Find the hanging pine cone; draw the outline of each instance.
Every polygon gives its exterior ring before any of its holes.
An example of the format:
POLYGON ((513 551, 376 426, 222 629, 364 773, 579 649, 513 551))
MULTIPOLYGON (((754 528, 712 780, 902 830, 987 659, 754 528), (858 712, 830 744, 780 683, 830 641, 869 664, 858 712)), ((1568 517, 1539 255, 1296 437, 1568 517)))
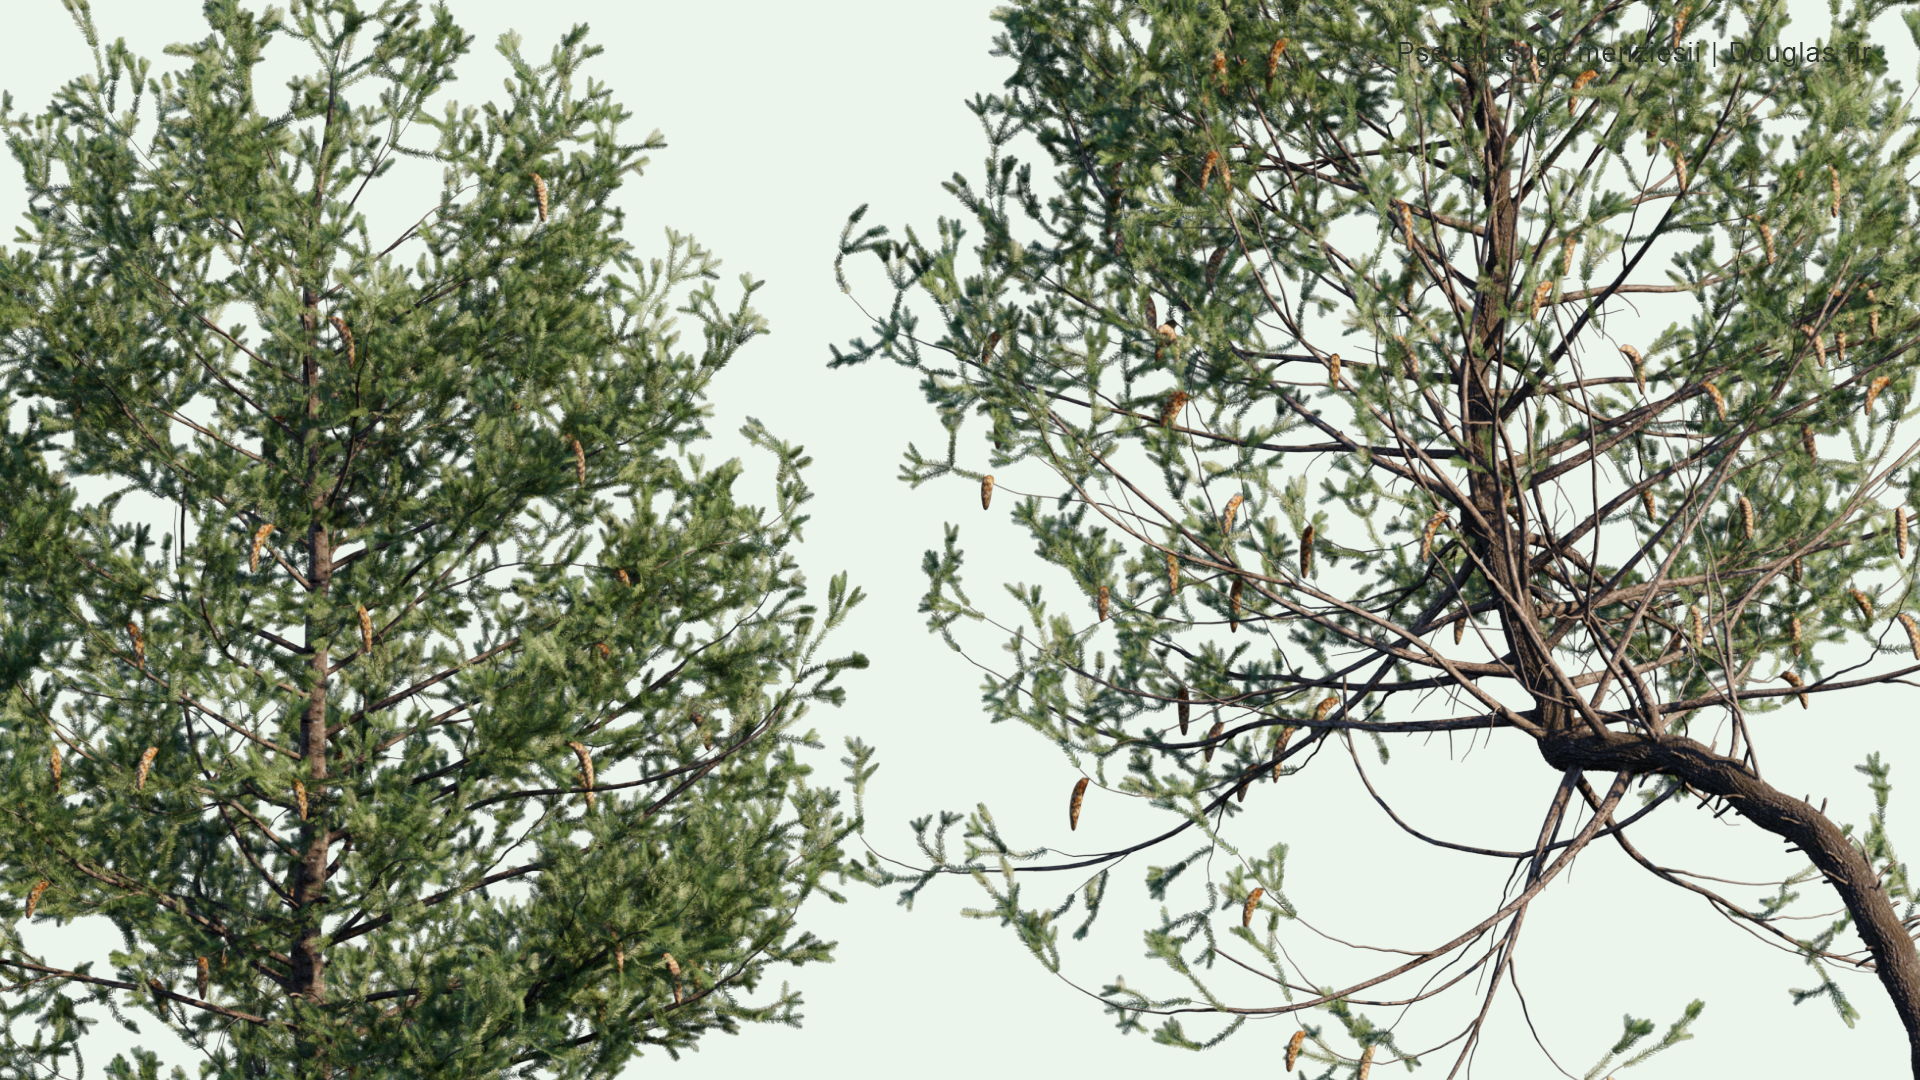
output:
POLYGON ((1553 281, 1542 281, 1537 285, 1533 295, 1529 317, 1531 319, 1537 319, 1541 308, 1553 289, 1553 281))
MULTIPOLYGON (((1781 678, 1797 691, 1804 685, 1801 679, 1793 671, 1789 670, 1782 673, 1781 678)), ((1807 697, 1804 693, 1796 693, 1796 697, 1804 710, 1809 708, 1807 697)))
POLYGON ((1206 747, 1204 751, 1204 760, 1209 763, 1215 751, 1215 741, 1223 730, 1225 721, 1216 721, 1210 729, 1206 737, 1206 747))
POLYGON ((1241 604, 1241 598, 1243 583, 1241 579, 1236 579, 1230 590, 1230 632, 1236 632, 1240 620, 1241 604))
POLYGON ((1907 559, 1908 546, 1909 516, 1904 507, 1896 508, 1894 519, 1895 534, 1898 557, 1903 561, 1907 559))
POLYGON ((1636 381, 1643 394, 1645 390, 1645 381, 1642 355, 1633 345, 1621 345, 1618 350, 1628 358, 1636 381))
POLYGON ((1074 786, 1070 802, 1070 830, 1077 830, 1077 824, 1080 814, 1085 793, 1090 781, 1088 777, 1081 777, 1074 786))
POLYGON ((1809 425, 1802 425, 1801 432, 1802 446, 1809 458, 1817 461, 1818 457, 1816 439, 1809 425))
POLYGON ((1775 250, 1771 231, 1767 225, 1755 218, 1755 223, 1761 235, 1765 249, 1767 265, 1771 265, 1775 260, 1775 250))
POLYGON ((144 651, 143 638, 138 625, 130 621, 126 627, 131 640, 137 668, 144 671, 144 651))
POLYGON ((1739 505, 1744 527, 1745 537, 1748 542, 1753 542, 1755 535, 1755 515, 1753 505, 1747 497, 1741 496, 1739 500, 1739 505))
POLYGON ((1463 612, 1455 618, 1453 625, 1453 632, 1454 644, 1457 646, 1462 643, 1467 621, 1467 615, 1463 612))
POLYGON ((675 1005, 681 1005, 683 1001, 680 967, 671 953, 663 953, 663 957, 672 979, 672 986, 675 1005))
POLYGON ((157 747, 149 747, 143 753, 139 760, 136 773, 136 791, 142 790, 148 777, 151 766, 157 754, 157 747))
POLYGON ((1103 585, 1098 588, 1097 605, 1099 621, 1107 621, 1109 609, 1109 590, 1107 586, 1103 585))
POLYGON ((1176 390, 1172 394, 1163 409, 1160 420, 1161 427, 1170 427, 1190 398, 1185 392, 1176 390))
POLYGON ((307 793, 303 783, 296 779, 293 783, 293 793, 300 819, 305 822, 308 817, 308 804, 307 793))
POLYGON ((981 484, 981 503, 984 511, 989 509, 994 485, 993 475, 989 474, 983 477, 981 484))
POLYGON ((1423 563, 1429 559, 1432 549, 1433 541, 1439 527, 1447 518, 1445 511, 1437 511, 1428 521, 1423 531, 1421 543, 1420 559, 1423 563))
POLYGON ((369 612, 364 605, 358 605, 357 612, 363 638, 363 651, 370 654, 373 647, 373 631, 369 612))
POLYGON ((1266 89, 1270 90, 1272 81, 1277 71, 1279 62, 1288 44, 1288 38, 1280 37, 1271 48, 1267 58, 1265 78, 1266 89))
POLYGON ((1876 378, 1870 383, 1868 392, 1863 410, 1863 414, 1870 417, 1875 400, 1891 381, 1891 376, 1882 375, 1876 378))
POLYGON ((1903 613, 1897 617, 1906 632, 1916 660, 1920 662, 1920 627, 1911 615, 1903 613))
POLYGON ((616 569, 616 576, 622 586, 631 588, 631 581, 627 572, 623 569, 616 569))
POLYGON ((206 1001, 209 982, 209 963, 207 957, 201 956, 196 959, 196 985, 197 997, 206 1001))
POLYGON ((1316 723, 1323 722, 1339 703, 1338 697, 1330 695, 1321 702, 1316 708, 1314 719, 1316 723))
POLYGON ((349 367, 353 366, 355 359, 355 345, 353 337, 345 320, 336 314, 329 320, 344 342, 345 350, 349 367))
POLYGON ((257 571, 259 555, 267 536, 276 528, 271 522, 263 525, 257 530, 253 539, 250 561, 250 572, 257 571))
POLYGON ((539 220, 543 223, 547 220, 549 207, 547 186, 539 173, 532 173, 531 175, 535 188, 539 216, 539 220))
POLYGON ((982 351, 980 363, 983 368, 990 365, 996 347, 1002 338, 1002 334, 999 330, 995 330, 990 335, 982 351))
POLYGON ((56 742, 51 747, 50 762, 49 769, 52 789, 57 794, 60 786, 62 775, 62 758, 59 746, 56 742))
POLYGON ((1597 72, 1592 70, 1586 70, 1576 77, 1569 95, 1569 114, 1571 118, 1577 111, 1577 103, 1575 96, 1590 82, 1597 76, 1597 72))
POLYGON ((37 882, 30 890, 27 901, 26 910, 26 919, 31 920, 41 898, 50 885, 49 881, 43 879, 37 882))
POLYGON ((1310 575, 1315 528, 1313 524, 1308 524, 1301 535, 1300 546, 1300 573, 1303 578, 1310 575))
POLYGON ((1216 151, 1210 149, 1205 155, 1199 188, 1204 192, 1211 176, 1220 163, 1220 154, 1216 151))
POLYGON ((589 810, 593 807, 595 799, 593 790, 595 786, 595 773, 590 751, 582 742, 572 741, 567 744, 575 753, 580 765, 580 773, 585 793, 585 799, 589 810))
POLYGON ((1179 588, 1179 563, 1177 557, 1170 551, 1166 557, 1170 596, 1177 596, 1179 588))
POLYGON ((1177 715, 1181 733, 1184 737, 1188 733, 1190 721, 1190 699, 1188 689, 1184 686, 1179 686, 1177 696, 1177 715))
POLYGON ((1276 781, 1281 777, 1282 773, 1285 750, 1295 730, 1292 726, 1282 726, 1277 734, 1273 751, 1274 763, 1271 778, 1276 781))
POLYGON ((1710 382, 1703 385, 1706 392, 1712 400, 1720 420, 1726 421, 1728 417, 1726 402, 1722 393, 1717 386, 1710 382))
POLYGON ((1238 510, 1244 501, 1244 495, 1236 493, 1229 500, 1223 513, 1222 520, 1223 535, 1231 535, 1233 531, 1234 520, 1238 510))
POLYGON ((1369 1074, 1375 1051, 1374 1045, 1368 1045, 1363 1051, 1359 1064, 1356 1080, 1368 1080, 1369 1074))
POLYGON ((583 487, 586 481, 586 462, 583 448, 578 438, 573 438, 571 443, 576 462, 577 480, 583 487))
POLYGON ((1222 243, 1210 256, 1205 268, 1204 280, 1207 287, 1211 288, 1214 284, 1230 247, 1222 243))
POLYGON ((1264 888, 1256 887, 1250 893, 1243 909, 1243 928, 1250 927, 1252 918, 1264 893, 1264 888))
POLYGON ((1296 1030, 1287 1045, 1285 1068, 1289 1074, 1293 1073, 1306 1033, 1302 1030, 1296 1030))
POLYGON ((1874 606, 1870 597, 1861 590, 1855 588, 1850 590, 1850 594, 1861 611, 1867 622, 1871 623, 1874 619, 1874 606))
POLYGON ((1328 363, 1329 375, 1329 386, 1335 389, 1339 388, 1341 384, 1342 361, 1338 353, 1330 354, 1328 363))

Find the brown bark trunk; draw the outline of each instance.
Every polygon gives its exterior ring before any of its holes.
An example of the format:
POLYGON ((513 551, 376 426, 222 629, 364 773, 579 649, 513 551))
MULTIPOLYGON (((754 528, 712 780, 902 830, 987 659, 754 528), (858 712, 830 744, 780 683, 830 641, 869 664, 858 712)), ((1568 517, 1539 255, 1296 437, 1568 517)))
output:
MULTIPOLYGON (((325 899, 329 845, 322 796, 329 769, 326 754, 326 718, 328 649, 322 644, 312 647, 310 691, 300 724, 300 741, 310 815, 301 825, 302 860, 298 868, 293 892, 300 929, 291 952, 293 984, 291 992, 317 1004, 324 999, 323 957, 316 944, 320 931, 319 924, 325 899)), ((325 593, 323 578, 330 553, 326 527, 317 524, 310 529, 311 566, 315 566, 315 592, 325 593)), ((312 646, 316 628, 309 622, 307 640, 312 646)))
POLYGON ((1656 773, 1679 778, 1701 793, 1726 798, 1746 819, 1802 848, 1839 893, 1875 962, 1875 970, 1908 1032, 1912 1073, 1920 1079, 1920 957, 1867 859, 1835 825, 1806 802, 1781 794, 1740 763, 1687 738, 1577 729, 1579 715, 1554 678, 1529 589, 1523 501, 1518 491, 1508 491, 1500 469, 1499 406, 1494 380, 1514 375, 1501 371, 1506 326, 1502 309, 1513 295, 1518 210, 1512 198, 1509 137, 1491 96, 1483 62, 1475 61, 1466 77, 1466 109, 1483 136, 1485 237, 1460 389, 1464 425, 1476 465, 1469 482, 1470 499, 1487 529, 1473 531, 1473 548, 1493 577, 1506 642, 1513 652, 1521 685, 1535 698, 1543 758, 1557 770, 1656 773), (1509 519, 1509 504, 1519 511, 1520 522, 1509 519))
MULTIPOLYGON (((324 955, 319 945, 326 902, 327 873, 330 844, 325 811, 324 787, 328 777, 327 744, 327 705, 329 657, 324 630, 309 617, 305 625, 305 643, 310 649, 308 698, 300 722, 299 744, 308 802, 300 832, 301 860, 296 869, 293 889, 296 935, 289 951, 292 963, 289 994, 316 1006, 325 1002, 324 955)), ((314 349, 310 344, 302 371, 308 394, 302 431, 307 461, 305 485, 309 494, 308 573, 312 599, 323 598, 329 591, 332 561, 329 530, 326 524, 326 487, 320 483, 321 448, 317 423, 319 408, 317 388, 320 373, 314 349)), ((305 329, 311 342, 318 329, 317 293, 309 287, 303 291, 305 329)), ((300 1055, 317 1057, 321 1075, 330 1075, 323 1048, 307 1043, 300 1055)))
MULTIPOLYGON (((289 994, 316 1006, 325 1002, 324 955, 319 945, 326 901, 330 839, 326 821, 324 790, 328 776, 327 747, 327 699, 330 651, 325 646, 326 630, 307 617, 304 642, 310 650, 308 699, 301 718, 299 744, 304 769, 309 813, 304 814, 299 838, 302 852, 293 887, 296 933, 289 953, 292 961, 289 994)), ((319 292, 327 267, 318 258, 309 269, 310 283, 302 287, 304 345, 303 382, 308 391, 301 431, 306 460, 303 484, 308 496, 308 579, 314 601, 325 597, 330 590, 331 544, 327 521, 327 487, 321 481, 322 452, 319 425, 319 292)), ((329 172, 336 89, 330 87, 326 125, 316 164, 312 202, 313 226, 319 227, 329 172)), ((302 1057, 317 1056, 321 1075, 330 1075, 323 1048, 302 1046, 302 1057)))
POLYGON ((1702 793, 1729 800, 1744 818, 1802 848, 1839 893, 1874 960, 1874 969, 1906 1027, 1911 1073, 1920 1079, 1920 957, 1866 857, 1829 820, 1805 802, 1780 793, 1742 764, 1688 739, 1576 728, 1578 715, 1555 681, 1528 586, 1522 492, 1507 492, 1500 468, 1500 404, 1494 380, 1512 376, 1499 370, 1506 330, 1503 309, 1513 294, 1517 225, 1507 131, 1491 97, 1483 61, 1474 61, 1465 80, 1465 109, 1484 137, 1482 159, 1486 238, 1480 252, 1480 274, 1461 378, 1461 415, 1476 463, 1468 493, 1485 528, 1472 536, 1476 553, 1494 579, 1506 644, 1513 650, 1521 683, 1536 703, 1536 718, 1546 732, 1539 749, 1553 769, 1674 775, 1702 793), (1522 521, 1508 519, 1509 499, 1522 521))
MULTIPOLYGON (((300 721, 299 748, 304 769, 307 809, 300 830, 301 857, 293 885, 295 938, 289 950, 291 961, 290 995, 314 1007, 326 1003, 325 956, 320 944, 321 923, 326 913, 330 837, 327 821, 325 788, 329 773, 327 757, 327 701, 330 653, 325 644, 328 631, 309 615, 305 624, 305 644, 310 650, 308 699, 300 721)), ((332 569, 331 538, 327 522, 328 488, 321 478, 323 459, 319 418, 320 294, 327 272, 327 262, 317 256, 308 269, 308 281, 302 287, 304 345, 303 380, 307 395, 300 431, 306 460, 302 486, 307 494, 310 603, 328 596, 332 569)), ((338 86, 330 87, 325 129, 316 162, 311 226, 318 230, 324 211, 324 196, 329 177, 338 86)), ((302 1066, 312 1066, 312 1075, 332 1077, 327 1045, 302 1031, 297 1040, 296 1053, 302 1066)))
POLYGON ((1474 307, 1462 369, 1460 393, 1463 425, 1475 466, 1469 479, 1469 497, 1485 529, 1468 524, 1475 553, 1492 577, 1506 639, 1515 652, 1525 687, 1545 709, 1549 723, 1564 723, 1567 713, 1548 674, 1548 658, 1538 647, 1537 617, 1528 589, 1528 564, 1525 546, 1524 505, 1519 492, 1508 492, 1500 467, 1500 403, 1495 382, 1504 380, 1505 312, 1513 287, 1517 241, 1517 208, 1511 190, 1510 140, 1502 116, 1493 101, 1483 60, 1474 62, 1465 79, 1465 110, 1482 135, 1483 200, 1486 218, 1474 307), (1509 520, 1509 505, 1520 511, 1521 521, 1509 520))
POLYGON ((1807 802, 1782 794, 1740 763, 1692 740, 1676 736, 1653 737, 1609 731, 1604 739, 1583 731, 1551 734, 1540 743, 1544 759, 1557 769, 1578 768, 1584 771, 1654 773, 1677 777, 1702 794, 1726 798, 1743 817, 1801 848, 1837 891, 1852 917, 1856 929, 1874 957, 1875 970, 1908 1033, 1913 1074, 1920 1078, 1920 957, 1867 859, 1838 827, 1807 802))

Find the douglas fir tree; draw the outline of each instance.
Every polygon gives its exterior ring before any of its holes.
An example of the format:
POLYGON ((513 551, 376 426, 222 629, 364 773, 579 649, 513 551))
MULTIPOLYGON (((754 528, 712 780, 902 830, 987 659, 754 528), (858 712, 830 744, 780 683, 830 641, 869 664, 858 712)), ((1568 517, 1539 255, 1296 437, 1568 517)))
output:
POLYGON ((645 148, 616 140, 625 112, 581 72, 586 28, 575 27, 538 68, 504 35, 511 103, 427 113, 470 43, 443 8, 328 0, 254 17, 229 0, 208 0, 208 38, 167 49, 189 66, 157 81, 121 41, 101 49, 84 0, 69 0, 98 68, 65 88, 44 117, 6 120, 9 146, 26 171, 32 231, 0 264, 0 370, 27 420, 5 430, 0 528, 0 755, 8 796, 0 836, 8 1074, 75 1071, 96 1011, 140 1011, 196 1048, 219 1077, 612 1077, 645 1045, 677 1052, 743 1021, 794 1021, 798 995, 759 987, 772 966, 827 959, 830 946, 796 927, 796 911, 838 865, 845 823, 793 754, 808 701, 840 702, 835 676, 864 658, 816 659, 821 638, 860 597, 836 577, 825 613, 810 607, 789 551, 803 524, 802 454, 751 423, 745 434, 779 462, 776 513, 735 503, 736 462, 707 470, 686 448, 704 435, 704 388, 764 324, 746 304, 722 310, 709 254, 672 233, 664 259, 638 261, 609 202, 645 148), (403 204, 410 229, 375 242, 362 211, 400 155, 441 163, 441 197, 403 204), (278 118, 263 113, 254 74, 271 39, 284 33, 321 58, 278 118), (106 969, 73 964, 80 916, 105 916, 125 939, 106 969), (166 508, 157 528, 114 513, 126 491, 166 508), (701 350, 676 349, 675 309, 704 327, 701 350), (83 508, 69 479, 105 480, 113 494, 83 508))
MULTIPOLYGON (((1530 903, 1598 840, 1812 965, 1822 995, 1852 1022, 1833 968, 1876 974, 1905 1026, 1920 1073, 1920 980, 1909 878, 1883 832, 1887 765, 1866 760, 1879 810, 1861 835, 1766 780, 1749 721, 1920 673, 1911 518, 1920 487, 1909 440, 1920 277, 1913 234, 1911 117, 1866 34, 1873 2, 1836 16, 1811 54, 1774 0, 1648 0, 1545 4, 1027 0, 1000 14, 1015 72, 1003 93, 975 101, 994 148, 982 181, 948 184, 980 232, 970 272, 960 222, 942 221, 936 238, 849 226, 840 254, 877 254, 897 290, 889 313, 835 365, 884 356, 916 370, 951 439, 944 461, 909 451, 905 479, 966 478, 1032 532, 1042 558, 1085 596, 1073 615, 1047 610, 1034 586, 1005 614, 962 593, 957 529, 927 559, 932 627, 945 636, 962 616, 1009 626, 1011 661, 986 686, 990 714, 1026 723, 1082 766, 1062 829, 1098 812, 1103 788, 1159 807, 1168 824, 1108 853, 1064 861, 1005 840, 985 810, 967 819, 965 856, 948 859, 941 837, 961 816, 915 822, 933 873, 972 871, 1039 958, 1058 970, 1054 922, 1073 905, 1024 907, 1015 885, 1029 871, 1084 867, 1090 921, 1115 863, 1130 851, 1167 852, 1146 882, 1155 898, 1184 870, 1201 907, 1146 931, 1188 996, 1151 997, 1117 981, 1103 995, 1128 1028, 1149 1014, 1298 1015, 1284 1058, 1345 1076, 1439 1052, 1456 1072, 1478 1042, 1530 903), (1327 821, 1262 814, 1261 787, 1392 732, 1532 739, 1541 812, 1537 842, 1518 852, 1448 845, 1516 868, 1517 886, 1457 934, 1316 986, 1284 954, 1296 911, 1280 887, 1286 834, 1327 821), (1758 907, 1647 860, 1628 840, 1634 820, 1686 801, 1775 834, 1812 862, 1758 907), (1401 1045, 1360 1007, 1447 995, 1465 972, 1463 1024, 1435 1048, 1401 1045), (1846 912, 1810 935, 1782 914, 1796 884, 1819 874, 1846 912), (1049 191, 1005 151, 1015 136, 1033 136, 1055 169, 1049 191), (1230 960, 1272 980, 1251 1000, 1206 973, 1230 960), (937 330, 924 335, 908 302, 917 290, 939 311, 937 330), (1633 315, 1650 301, 1678 316, 1662 327, 1633 315), (1334 1014, 1333 1032, 1305 1023, 1315 1008, 1334 1014), (984 438, 958 440, 976 415, 984 438)), ((1652 1030, 1630 1020, 1615 1056, 1652 1030)), ((1654 1049, 1684 1038, 1697 1002, 1654 1049)), ((1194 1047, 1171 1018, 1158 1037, 1194 1047)))

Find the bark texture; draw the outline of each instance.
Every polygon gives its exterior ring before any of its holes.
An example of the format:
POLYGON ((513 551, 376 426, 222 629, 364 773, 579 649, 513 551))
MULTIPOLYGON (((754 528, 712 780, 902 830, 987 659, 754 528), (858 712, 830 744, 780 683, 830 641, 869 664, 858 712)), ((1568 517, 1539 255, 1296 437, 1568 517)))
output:
POLYGON ((1514 303, 1517 209, 1512 192, 1510 140, 1483 63, 1475 63, 1461 84, 1461 107, 1483 136, 1485 235, 1479 251, 1479 274, 1460 390, 1463 418, 1479 466, 1470 479, 1470 497, 1482 524, 1467 523, 1474 550, 1490 580, 1520 681, 1537 703, 1534 717, 1543 731, 1541 754, 1554 769, 1672 775, 1702 794, 1727 799, 1743 817, 1802 849, 1838 892, 1874 959, 1876 972, 1908 1033, 1912 1073, 1920 1079, 1920 956, 1866 857, 1832 822, 1808 803, 1779 792, 1740 762, 1684 737, 1624 733, 1584 723, 1556 673, 1532 595, 1526 537, 1526 504, 1502 473, 1517 448, 1502 446, 1501 382, 1521 374, 1505 365, 1506 311, 1514 303))
POLYGON ((1866 857, 1834 823, 1806 801, 1784 794, 1751 772, 1745 765, 1689 738, 1667 735, 1656 738, 1608 730, 1603 736, 1552 729, 1540 743, 1543 758, 1556 769, 1661 774, 1678 778, 1699 793, 1729 800, 1741 816, 1802 849, 1840 895, 1875 962, 1875 971, 1908 1032, 1913 1073, 1920 1077, 1920 956, 1866 857))

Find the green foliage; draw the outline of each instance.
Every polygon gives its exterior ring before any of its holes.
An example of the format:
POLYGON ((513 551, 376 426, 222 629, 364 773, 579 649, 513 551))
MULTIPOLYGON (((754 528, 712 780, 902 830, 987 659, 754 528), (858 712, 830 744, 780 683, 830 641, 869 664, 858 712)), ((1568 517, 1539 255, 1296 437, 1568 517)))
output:
POLYGON ((1912 882, 1906 865, 1898 859, 1886 830, 1886 810, 1891 791, 1889 777, 1891 766, 1881 761, 1879 753, 1875 751, 1855 770, 1869 777, 1869 786, 1874 796, 1875 806, 1867 832, 1858 843, 1861 852, 1882 876, 1884 890, 1891 901, 1905 901, 1905 909, 1900 913, 1902 922, 1912 919, 1920 907, 1920 898, 1916 898, 1912 882))
MULTIPOLYGON (((1161 1041, 1194 1047, 1173 1013, 1331 1010, 1347 1031, 1328 1068, 1348 1071, 1380 1032, 1349 1003, 1374 980, 1314 993, 1277 946, 1298 915, 1280 892, 1281 853, 1253 859, 1228 839, 1262 788, 1365 735, 1386 762, 1390 734, 1471 733, 1532 739, 1558 785, 1536 847, 1517 853, 1451 846, 1526 868, 1526 890, 1454 942, 1408 962, 1413 972, 1490 934, 1484 993, 1497 993, 1526 902, 1594 838, 1634 779, 1647 782, 1641 815, 1694 794, 1798 840, 1815 812, 1765 785, 1752 750, 1751 716, 1904 675, 1916 559, 1900 507, 1920 493, 1914 450, 1895 433, 1912 414, 1920 266, 1909 177, 1918 149, 1908 105, 1866 35, 1882 4, 1837 8, 1822 63, 1784 63, 1764 50, 1804 36, 1770 0, 1529 8, 1488 3, 1219 4, 1190 0, 1025 0, 998 13, 1013 73, 1003 91, 972 100, 990 149, 980 174, 947 181, 961 215, 920 231, 847 223, 835 262, 873 255, 894 295, 830 367, 886 358, 913 371, 946 436, 944 457, 908 446, 901 477, 911 485, 1015 475, 1030 492, 1007 512, 1032 537, 1046 583, 1009 583, 1010 608, 968 599, 957 525, 926 559, 928 626, 959 650, 966 621, 1004 635, 1007 658, 982 686, 989 719, 1023 723, 1110 791, 1142 800, 1168 819, 1137 843, 1064 863, 1001 836, 986 809, 914 822, 928 864, 908 875, 869 862, 868 877, 919 893, 936 874, 971 874, 1044 966, 1061 965, 1046 906, 1021 907, 1022 870, 1106 872, 1129 853, 1175 845, 1145 872, 1149 898, 1191 897, 1142 931, 1182 997, 1109 984, 1104 995, 1126 1031, 1164 1013, 1161 1041), (1266 981, 1250 1006, 1202 978, 1229 949, 1266 981), (1683 36, 1715 49, 1734 40, 1752 49, 1703 64, 1651 54, 1683 36), (1263 922, 1214 931, 1258 887, 1274 900, 1263 922), (1557 836, 1575 790, 1593 812, 1571 840, 1557 836), (1841 648, 1864 652, 1842 681, 1824 668, 1841 648), (948 853, 945 832, 965 820, 966 851, 948 853), (1602 61, 1575 46, 1641 50, 1602 61), (1015 158, 1017 140, 1038 143, 1039 163, 1015 158), (1608 794, 1579 777, 1613 774, 1608 794)), ((1821 968, 1844 924, 1803 941, 1778 922, 1800 874, 1756 912, 1689 885, 1821 968)), ((1889 866, 1886 891, 1847 899, 1877 910, 1912 893, 1880 834, 1821 855, 1889 866)), ((1871 947, 1909 958, 1903 936, 1871 947)))
POLYGON ((1681 1018, 1673 1023, 1659 1043, 1615 1065, 1611 1065, 1614 1059, 1625 1053, 1654 1030, 1654 1024, 1651 1020, 1637 1019, 1629 1015, 1623 1016, 1623 1032, 1621 1037, 1584 1077, 1584 1080, 1593 1080, 1610 1067, 1617 1069, 1629 1068, 1678 1043, 1695 1037, 1687 1030, 1704 1008, 1704 1002, 1696 999, 1686 1007, 1681 1018))
MULTIPOLYGON (((712 255, 671 231, 662 257, 638 258, 610 199, 662 140, 620 141, 625 112, 582 68, 598 52, 578 25, 536 66, 506 34, 510 102, 427 111, 472 43, 445 7, 304 0, 261 15, 209 0, 209 37, 166 49, 190 66, 156 80, 122 41, 101 49, 84 0, 68 0, 97 61, 38 117, 0 116, 27 177, 33 229, 0 262, 0 374, 27 424, 0 434, 0 698, 0 769, 13 796, 0 837, 0 963, 24 977, 0 996, 8 1029, 0 1072, 77 1068, 93 1011, 162 1025, 202 1053, 209 1076, 611 1077, 648 1046, 676 1057, 707 1033, 799 1019, 797 991, 762 987, 775 967, 828 960, 832 946, 798 927, 798 911, 839 868, 850 823, 797 757, 810 702, 841 703, 838 675, 866 658, 819 651, 863 595, 838 575, 818 608, 790 552, 806 521, 805 455, 754 420, 742 432, 778 469, 771 509, 736 502, 737 460, 710 467, 688 449, 706 434, 708 384, 766 324, 750 305, 757 281, 723 304, 712 255), (406 156, 441 166, 442 189, 393 243, 375 242, 360 202, 406 156), (37 953, 20 936, 27 906, 45 924, 104 916, 124 938, 104 972, 37 953), (283 35, 320 58, 279 117, 262 113, 253 78, 267 46, 283 35), (129 493, 162 507, 167 525, 125 524, 114 508, 129 493), (114 494, 81 508, 72 481, 105 480, 114 494)), ((109 1074, 154 1076, 157 1060, 144 1050, 109 1074)))
MULTIPOLYGON (((1866 835, 1853 842, 1881 882, 1881 888, 1890 902, 1905 901, 1905 909, 1898 914, 1902 924, 1909 924, 1919 911, 1906 865, 1899 861, 1885 829, 1885 814, 1892 787, 1888 778, 1892 766, 1882 762, 1876 751, 1854 770, 1868 777, 1876 805, 1866 835)), ((1798 951, 1820 980, 1812 990, 1789 990, 1795 1006, 1821 996, 1831 1001, 1840 1020, 1851 1029, 1860 1015, 1822 962, 1832 941, 1852 922, 1851 914, 1840 917, 1814 938, 1798 943, 1798 951)), ((1770 915, 1791 899, 1783 882, 1780 896, 1767 902, 1766 912, 1770 915)), ((1794 883, 1814 875, 1811 867, 1788 881, 1794 883)), ((1852 826, 1844 826, 1843 831, 1851 837, 1852 826)))

